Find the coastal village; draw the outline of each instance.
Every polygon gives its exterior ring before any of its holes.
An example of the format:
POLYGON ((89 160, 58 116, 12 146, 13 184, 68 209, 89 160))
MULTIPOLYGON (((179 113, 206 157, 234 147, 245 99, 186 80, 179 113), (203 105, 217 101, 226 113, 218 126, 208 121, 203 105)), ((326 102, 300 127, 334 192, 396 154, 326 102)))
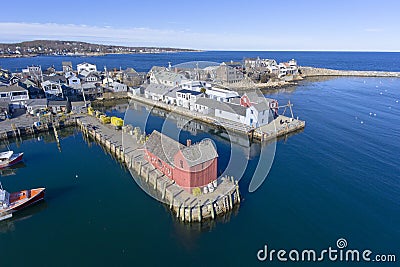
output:
MULTIPOLYGON (((241 62, 228 61, 200 68, 199 64, 170 66, 153 66, 148 73, 136 72, 133 68, 108 70, 105 66, 101 71, 95 64, 83 62, 73 67, 71 62, 62 62, 62 71, 58 70, 53 66, 43 70, 41 66, 29 66, 17 74, 4 69, 0 69, 0 125, 9 125, 0 131, 1 139, 42 130, 52 128, 57 139, 57 127, 77 124, 85 135, 97 141, 147 182, 176 213, 182 221, 199 221, 226 213, 240 202, 238 183, 233 177, 217 177, 218 153, 214 144, 207 139, 193 145, 190 139, 184 145, 160 132, 154 131, 148 135, 134 125, 124 124, 123 118, 111 117, 93 109, 92 103, 107 99, 124 98, 169 111, 231 131, 237 132, 262 141, 278 137, 304 128, 305 122, 294 118, 291 102, 280 106, 277 100, 266 98, 254 89, 254 84, 267 84, 270 80, 287 82, 299 79, 300 72, 295 59, 278 64, 275 60, 255 58, 248 58, 241 62), (291 118, 279 113, 279 107, 291 110, 291 118), (122 129, 122 135, 127 135, 129 149, 122 143, 121 134, 117 132, 122 129), (24 121, 23 125, 18 124, 21 117, 24 121)), ((14 164, 22 159, 22 155, 7 151, 1 160, 4 166, 14 164)))

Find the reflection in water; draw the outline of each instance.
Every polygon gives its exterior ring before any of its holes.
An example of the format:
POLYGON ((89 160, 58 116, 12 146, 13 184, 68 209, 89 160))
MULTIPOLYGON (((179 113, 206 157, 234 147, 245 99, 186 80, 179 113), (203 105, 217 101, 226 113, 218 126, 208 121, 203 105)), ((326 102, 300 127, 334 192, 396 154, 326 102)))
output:
POLYGON ((3 234, 15 231, 18 222, 26 220, 30 218, 36 214, 46 209, 48 205, 47 204, 45 200, 43 200, 25 209, 13 214, 12 218, 5 220, 0 222, 0 234, 3 234))
POLYGON ((0 176, 3 177, 8 176, 15 175, 18 169, 27 167, 26 166, 26 164, 22 161, 18 163, 9 167, 2 169, 0 169, 0 176))

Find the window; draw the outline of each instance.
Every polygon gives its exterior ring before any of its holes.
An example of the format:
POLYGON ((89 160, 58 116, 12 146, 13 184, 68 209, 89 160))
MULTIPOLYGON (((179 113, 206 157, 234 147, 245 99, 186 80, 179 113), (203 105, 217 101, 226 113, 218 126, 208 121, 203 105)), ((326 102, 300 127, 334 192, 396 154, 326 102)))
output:
POLYGON ((251 110, 251 114, 254 114, 253 110, 251 110))

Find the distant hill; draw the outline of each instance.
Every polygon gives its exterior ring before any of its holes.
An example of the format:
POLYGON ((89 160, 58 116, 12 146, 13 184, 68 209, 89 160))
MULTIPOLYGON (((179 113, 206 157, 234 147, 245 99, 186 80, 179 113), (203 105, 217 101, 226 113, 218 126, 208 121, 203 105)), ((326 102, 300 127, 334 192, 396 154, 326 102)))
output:
POLYGON ((24 57, 42 55, 92 55, 115 54, 138 53, 151 53, 174 52, 185 52, 198 51, 198 50, 174 48, 146 47, 133 47, 109 45, 105 45, 74 41, 43 40, 36 40, 32 41, 29 41, 17 43, 0 43, 0 57, 24 57))

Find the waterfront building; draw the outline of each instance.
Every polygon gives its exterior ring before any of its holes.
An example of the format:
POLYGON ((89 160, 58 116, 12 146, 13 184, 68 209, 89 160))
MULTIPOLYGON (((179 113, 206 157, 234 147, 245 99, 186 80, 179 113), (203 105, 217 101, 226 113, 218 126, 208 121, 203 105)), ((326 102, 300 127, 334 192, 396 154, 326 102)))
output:
POLYGON ((145 145, 145 159, 152 165, 165 175, 176 182, 176 184, 187 190, 198 187, 203 187, 217 179, 217 161, 218 155, 214 143, 209 139, 205 139, 200 142, 195 144, 191 144, 191 140, 187 140, 187 144, 186 146, 157 131, 153 131, 145 145))
MULTIPOLYGON (((174 87, 161 84, 149 84, 144 86, 143 85, 145 98, 151 99, 157 101, 165 101, 166 97, 166 96, 174 87)), ((176 99, 176 96, 173 97, 176 99)))
POLYGON ((194 110, 194 106, 197 99, 205 95, 201 92, 194 91, 185 89, 181 89, 181 90, 176 91, 176 94, 177 106, 180 106, 186 108, 190 110, 194 110))
POLYGON ((271 99, 267 99, 254 93, 249 93, 249 95, 245 94, 240 98, 233 98, 228 102, 223 102, 208 98, 203 97, 196 100, 193 110, 206 115, 207 114, 226 120, 241 124, 249 127, 256 128, 268 124, 274 119, 276 112, 277 104, 276 100, 271 99))
POLYGON ((33 114, 38 111, 43 111, 47 109, 47 99, 45 98, 41 99, 31 99, 27 100, 25 107, 26 107, 28 113, 33 114))
POLYGON ((65 112, 69 112, 70 110, 70 105, 68 101, 62 100, 49 100, 48 103, 48 108, 50 108, 53 113, 65 112))
POLYGON ((10 101, 12 107, 17 108, 23 107, 26 103, 26 102, 29 98, 28 90, 18 85, 13 85, 9 86, 1 86, 0 89, 0 100, 3 100, 10 101))
POLYGON ((110 91, 115 92, 127 92, 128 90, 128 86, 124 84, 120 83, 116 81, 113 82, 108 84, 108 86, 104 87, 110 91))
POLYGON ((75 113, 82 113, 86 112, 86 110, 88 103, 87 103, 84 101, 71 101, 71 111, 75 113))

